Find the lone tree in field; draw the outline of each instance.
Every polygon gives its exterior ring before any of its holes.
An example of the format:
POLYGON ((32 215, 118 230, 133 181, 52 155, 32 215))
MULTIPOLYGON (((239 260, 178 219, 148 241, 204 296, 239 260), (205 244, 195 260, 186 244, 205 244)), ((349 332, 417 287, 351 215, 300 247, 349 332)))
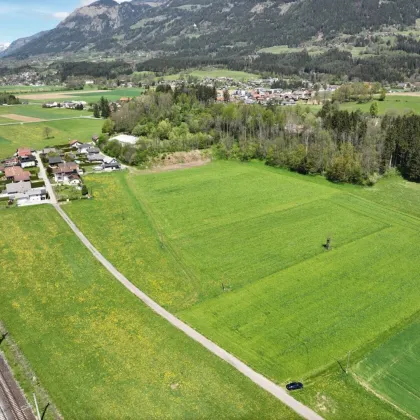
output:
POLYGON ((44 135, 44 138, 49 139, 51 135, 52 131, 52 129, 50 127, 46 126, 43 131, 44 135))
POLYGON ((331 248, 331 237, 328 237, 326 241, 326 242, 325 246, 326 250, 330 250, 331 248))
POLYGON ((101 116, 100 109, 98 104, 94 104, 93 109, 93 115, 95 119, 96 117, 98 120, 101 116))
POLYGON ((372 117, 376 117, 377 116, 379 111, 378 107, 378 103, 377 102, 373 102, 370 107, 370 114, 372 117))

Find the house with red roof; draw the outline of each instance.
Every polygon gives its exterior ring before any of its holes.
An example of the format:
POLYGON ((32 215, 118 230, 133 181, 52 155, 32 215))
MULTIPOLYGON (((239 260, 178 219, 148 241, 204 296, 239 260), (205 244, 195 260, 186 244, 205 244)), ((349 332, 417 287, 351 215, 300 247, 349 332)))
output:
POLYGON ((5 170, 5 176, 8 180, 12 180, 13 182, 30 181, 30 177, 31 175, 29 171, 24 171, 21 167, 17 166, 12 166, 14 167, 6 167, 5 170))

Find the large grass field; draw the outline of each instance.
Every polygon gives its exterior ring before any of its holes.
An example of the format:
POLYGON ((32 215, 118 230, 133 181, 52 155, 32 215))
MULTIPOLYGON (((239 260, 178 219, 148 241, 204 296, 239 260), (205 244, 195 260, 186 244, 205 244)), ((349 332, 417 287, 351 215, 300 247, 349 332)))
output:
POLYGON ((114 90, 98 91, 93 90, 91 91, 75 91, 53 92, 49 95, 48 93, 36 95, 36 92, 21 96, 22 100, 28 100, 32 103, 43 103, 51 101, 66 100, 85 101, 89 103, 95 103, 99 101, 102 96, 106 98, 110 101, 117 101, 123 97, 137 97, 143 93, 143 88, 119 88, 114 90))
MULTIPOLYGON (((377 101, 378 105, 379 114, 385 114, 389 112, 402 113, 412 111, 416 113, 420 113, 420 96, 407 96, 391 95, 386 97, 385 101, 377 101)), ((354 102, 350 103, 345 103, 340 105, 340 109, 347 110, 354 110, 359 109, 363 112, 368 113, 370 109, 372 102, 365 103, 361 104, 354 102)))
MULTIPOLYGON (((42 108, 41 104, 37 105, 26 105, 4 106, 0 106, 0 116, 7 114, 13 114, 42 119, 47 120, 57 119, 62 118, 68 118, 82 116, 92 116, 92 112, 86 111, 82 111, 66 109, 52 108, 50 109, 46 108, 42 108)), ((2 123, 15 123, 16 121, 9 119, 2 118, 2 123)))
MULTIPOLYGON (((237 71, 225 69, 213 68, 206 69, 202 69, 198 70, 193 69, 185 72, 183 75, 187 76, 190 75, 196 77, 200 79, 209 78, 217 78, 222 77, 231 78, 238 81, 244 80, 257 79, 261 78, 259 75, 251 73, 241 71, 237 71)), ((178 80, 182 74, 173 74, 173 75, 164 76, 164 79, 169 81, 172 80, 178 80)))
MULTIPOLYGON (((321 372, 339 369, 336 360, 345 360, 347 353, 352 350, 354 363, 383 340, 389 331, 402 325, 420 308, 417 272, 420 268, 417 252, 420 227, 419 186, 393 177, 370 189, 352 186, 337 186, 317 177, 307 177, 253 163, 214 162, 207 166, 189 170, 147 175, 118 174, 90 176, 88 184, 94 187, 95 201, 75 202, 64 208, 93 242, 126 276, 163 305, 259 371, 282 384, 290 380, 314 378, 321 372), (322 247, 329 235, 333 238, 333 250, 328 252, 322 247)), ((316 409, 317 386, 330 395, 332 402, 323 414, 327 417, 380 418, 397 415, 351 381, 325 376, 326 382, 315 381, 302 395, 316 409), (351 400, 351 411, 345 410, 351 400)))
POLYGON ((275 399, 149 310, 113 278, 85 249, 51 206, 0 210, 0 221, 3 233, 0 237, 0 294, 1 298, 0 317, 34 370, 38 380, 47 391, 65 419, 101 419, 110 418, 143 419, 161 418, 176 419, 254 418, 265 419, 291 419, 297 417, 275 399))
POLYGON ((358 375, 371 387, 385 398, 398 406, 407 413, 416 418, 420 418, 420 320, 418 319, 413 324, 372 352, 369 356, 358 364, 355 369, 358 375))
POLYGON ((68 143, 69 140, 76 139, 83 141, 90 141, 93 134, 100 134, 103 123, 103 120, 87 119, 74 119, 70 120, 52 121, 40 123, 33 123, 21 125, 16 125, 0 126, 0 158, 4 158, 9 156, 15 152, 18 147, 30 147, 38 150, 49 145, 58 145, 68 143), (45 138, 44 131, 45 127, 50 127, 52 131, 49 138, 45 138))

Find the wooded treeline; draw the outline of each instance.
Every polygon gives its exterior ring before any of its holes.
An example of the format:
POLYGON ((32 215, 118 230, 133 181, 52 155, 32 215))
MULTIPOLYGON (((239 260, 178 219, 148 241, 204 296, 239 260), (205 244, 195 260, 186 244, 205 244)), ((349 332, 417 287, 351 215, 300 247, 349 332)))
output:
POLYGON ((162 93, 151 91, 119 109, 104 124, 103 132, 111 134, 117 132, 130 133, 140 138, 136 145, 122 145, 116 141, 108 141, 103 135, 99 146, 108 154, 119 158, 128 164, 141 165, 162 153, 212 148, 215 158, 241 160, 260 159, 273 166, 284 167, 305 174, 322 174, 332 181, 371 185, 391 168, 398 168, 407 179, 420 182, 420 116, 412 115, 378 118, 358 111, 352 112, 340 110, 338 104, 327 102, 318 114, 314 114, 309 108, 299 105, 292 107, 249 105, 230 103, 215 103, 213 89, 197 86, 177 88, 176 92, 168 88, 162 93))

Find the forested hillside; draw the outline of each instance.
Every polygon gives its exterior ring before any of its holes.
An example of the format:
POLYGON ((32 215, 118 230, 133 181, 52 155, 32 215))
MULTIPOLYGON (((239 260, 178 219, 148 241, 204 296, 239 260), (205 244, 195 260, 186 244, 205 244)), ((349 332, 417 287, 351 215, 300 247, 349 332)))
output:
POLYGON ((386 1, 374 0, 301 0, 297 1, 281 0, 262 2, 255 0, 234 0, 230 2, 219 0, 209 2, 201 0, 174 0, 151 7, 139 1, 118 4, 112 0, 100 0, 88 6, 78 9, 56 28, 25 44, 20 49, 14 50, 12 54, 38 54, 52 52, 75 51, 87 47, 99 50, 123 48, 128 50, 168 51, 178 53, 184 51, 205 51, 209 53, 220 52, 227 48, 238 47, 250 52, 262 47, 277 45, 297 45, 316 36, 322 38, 334 37, 338 33, 355 34, 365 29, 378 29, 383 25, 413 25, 419 15, 420 0, 390 0, 386 1))
POLYGON ((94 52, 138 61, 138 70, 166 71, 187 69, 195 66, 221 64, 235 69, 286 75, 321 73, 342 78, 396 82, 418 75, 419 61, 420 30, 417 26, 417 20, 420 16, 420 0, 279 0, 260 2, 256 0, 209 1, 199 0, 174 0, 161 3, 147 3, 137 0, 120 3, 110 0, 101 0, 76 10, 54 29, 16 44, 4 54, 17 58, 26 58, 33 55, 70 53, 83 54, 85 58, 94 52), (273 53, 277 49, 283 53, 273 53))

